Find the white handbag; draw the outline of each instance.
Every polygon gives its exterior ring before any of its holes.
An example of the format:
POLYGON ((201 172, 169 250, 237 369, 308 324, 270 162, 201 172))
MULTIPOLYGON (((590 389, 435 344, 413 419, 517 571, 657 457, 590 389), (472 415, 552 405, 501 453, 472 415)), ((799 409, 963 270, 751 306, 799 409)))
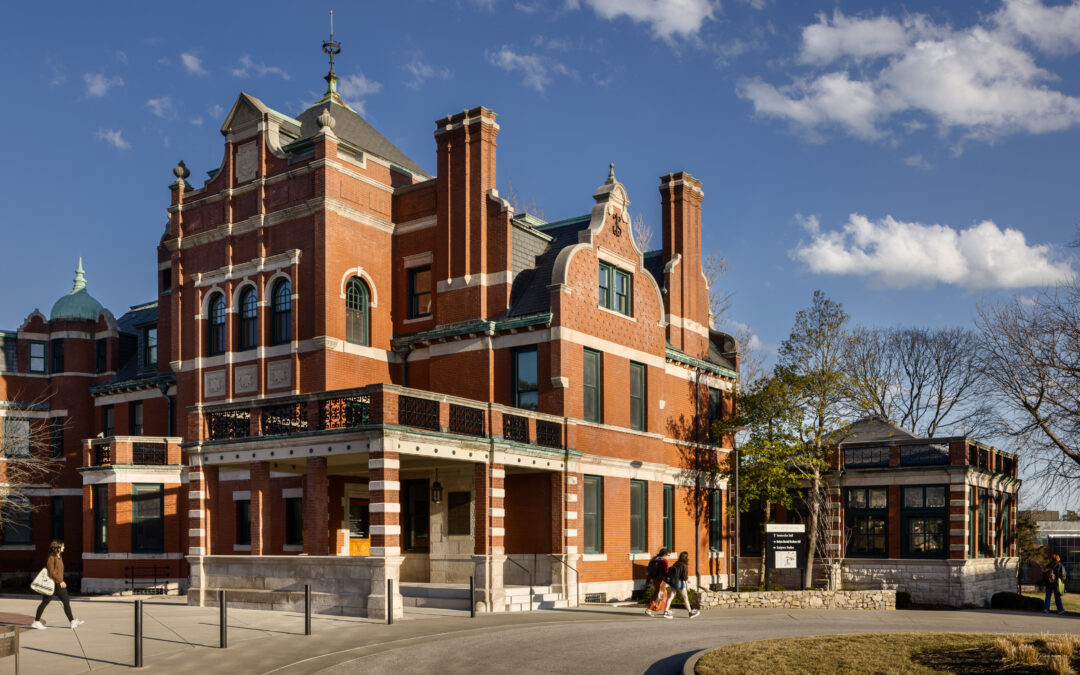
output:
POLYGON ((43 595, 50 596, 55 593, 55 583, 48 573, 47 568, 42 568, 30 585, 33 591, 43 595))

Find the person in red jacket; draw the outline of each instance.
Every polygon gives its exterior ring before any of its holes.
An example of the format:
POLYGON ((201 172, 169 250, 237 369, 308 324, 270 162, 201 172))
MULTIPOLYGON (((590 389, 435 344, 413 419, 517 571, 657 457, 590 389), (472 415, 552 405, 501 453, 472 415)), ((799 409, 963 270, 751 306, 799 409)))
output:
POLYGON ((51 600, 55 597, 60 599, 72 629, 76 628, 84 622, 79 619, 74 618, 71 610, 68 592, 64 580, 64 565, 61 555, 64 549, 63 542, 55 540, 50 543, 50 553, 45 566, 50 577, 55 583, 54 594, 44 596, 37 609, 35 620, 31 625, 32 628, 44 630, 46 626, 40 621, 44 610, 51 600))
POLYGON ((653 593, 652 598, 645 612, 649 616, 653 616, 657 612, 661 612, 666 605, 666 588, 664 581, 669 568, 669 564, 666 558, 669 554, 668 548, 661 548, 655 557, 651 560, 648 567, 649 579, 653 586, 653 593))

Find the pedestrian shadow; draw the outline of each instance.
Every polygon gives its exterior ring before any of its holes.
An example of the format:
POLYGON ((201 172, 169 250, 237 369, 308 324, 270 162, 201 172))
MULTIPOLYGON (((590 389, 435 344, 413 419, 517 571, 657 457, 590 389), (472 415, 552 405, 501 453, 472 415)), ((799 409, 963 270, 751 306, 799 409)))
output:
MULTIPOLYGON (((191 642, 183 639, 179 640, 148 636, 144 634, 143 641, 149 641, 162 642, 180 645, 185 645, 193 647, 206 647, 210 648, 218 646, 215 644, 206 644, 199 642, 191 642)), ((134 633, 113 632, 112 635, 119 637, 129 638, 134 640, 134 633)))
POLYGON ((690 657, 697 653, 701 649, 695 649, 681 653, 672 655, 652 664, 644 673, 644 675, 670 675, 674 673, 681 673, 686 662, 690 657))
MULTIPOLYGON (((293 636, 304 635, 303 630, 295 631, 297 632, 276 630, 265 628, 261 628, 250 626, 228 623, 228 629, 231 630, 236 629, 254 631, 264 633, 270 633, 288 636, 293 636)), ((215 622, 200 622, 200 625, 219 627, 220 624, 215 622)))
POLYGON ((98 663, 121 666, 130 666, 130 663, 109 660, 99 658, 89 657, 35 647, 21 646, 21 651, 31 651, 72 658, 81 661, 79 662, 92 661, 98 663))

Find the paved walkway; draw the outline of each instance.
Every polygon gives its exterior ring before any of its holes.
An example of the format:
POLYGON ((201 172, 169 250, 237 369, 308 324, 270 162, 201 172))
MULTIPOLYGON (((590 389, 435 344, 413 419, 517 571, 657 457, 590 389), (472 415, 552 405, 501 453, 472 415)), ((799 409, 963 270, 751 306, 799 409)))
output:
MULTIPOLYGON (((229 609, 229 649, 218 650, 218 609, 187 607, 184 597, 144 598, 144 661, 147 672, 229 673, 393 673, 524 672, 557 673, 601 672, 663 674, 679 672, 685 659, 701 649, 741 641, 784 636, 866 632, 1080 632, 1080 615, 1063 617, 996 611, 916 611, 870 612, 809 610, 712 610, 691 621, 679 612, 675 621, 648 618, 635 608, 590 607, 509 615, 465 616, 414 615, 391 626, 363 619, 315 615, 312 636, 304 636, 301 614, 229 609)), ((28 630, 22 634, 22 672, 51 674, 130 670, 133 659, 133 598, 94 598, 73 600, 74 612, 87 623, 74 632, 68 628, 59 604, 49 605, 44 618, 54 626, 46 631, 28 630)), ((37 603, 31 598, 0 598, 1 613, 32 615, 37 603)), ((13 672, 14 659, 0 659, 0 675, 13 672)))

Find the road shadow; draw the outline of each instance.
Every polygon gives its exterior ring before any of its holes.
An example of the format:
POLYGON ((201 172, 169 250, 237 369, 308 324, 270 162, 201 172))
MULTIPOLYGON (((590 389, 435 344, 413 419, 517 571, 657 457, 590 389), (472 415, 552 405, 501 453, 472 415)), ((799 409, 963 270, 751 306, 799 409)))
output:
POLYGON ((701 649, 695 649, 670 656, 653 663, 648 669, 645 670, 644 675, 669 675, 681 673, 686 662, 690 657, 697 653, 701 649))
POLYGON ((63 652, 50 650, 34 647, 22 646, 21 651, 30 651, 72 658, 81 662, 91 661, 91 662, 121 666, 129 666, 132 664, 116 661, 86 656, 79 654, 74 654, 63 652))

